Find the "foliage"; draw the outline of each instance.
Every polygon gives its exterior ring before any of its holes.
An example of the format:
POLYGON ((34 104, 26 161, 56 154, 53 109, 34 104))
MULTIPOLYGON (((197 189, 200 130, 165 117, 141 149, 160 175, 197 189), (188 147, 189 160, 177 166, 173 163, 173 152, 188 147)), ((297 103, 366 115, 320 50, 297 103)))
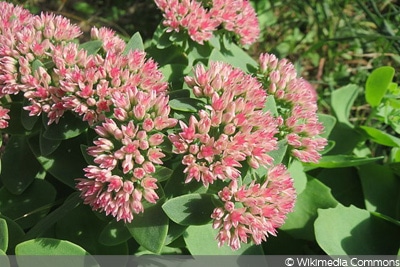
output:
MULTIPOLYGON (((291 147, 282 139, 277 149, 270 153, 276 164, 284 163, 293 179, 297 197, 294 208, 275 236, 271 235, 259 246, 249 242, 236 251, 226 246, 219 247, 216 238, 218 231, 211 227, 213 209, 222 205, 217 193, 228 183, 218 180, 208 186, 193 181, 185 183, 184 165, 180 164, 182 156, 172 153, 173 142, 163 144, 162 150, 166 155, 162 165, 157 166, 154 176, 157 180, 158 203, 145 203, 144 213, 136 214, 131 222, 118 221, 83 204, 76 189, 76 178, 85 177, 84 168, 93 163, 93 158, 86 152, 97 137, 96 129, 71 113, 66 113, 57 124, 48 124, 47 116, 32 117, 24 108, 26 101, 21 94, 2 99, 4 106, 10 109, 9 127, 2 130, 5 147, 1 157, 0 192, 0 253, 23 255, 35 254, 60 255, 114 254, 118 255, 167 254, 216 255, 263 254, 326 254, 330 255, 353 254, 400 254, 400 138, 400 89, 396 80, 396 68, 399 64, 399 33, 395 26, 398 21, 399 6, 389 1, 288 1, 252 1, 264 30, 259 42, 248 50, 235 43, 231 35, 218 30, 210 41, 199 44, 181 32, 168 32, 160 23, 151 38, 148 28, 142 31, 128 23, 126 28, 118 25, 117 30, 128 36, 125 54, 135 50, 144 51, 157 62, 170 87, 169 101, 172 117, 189 123, 189 118, 209 103, 205 97, 197 98, 183 77, 195 75, 195 65, 201 63, 210 68, 211 61, 221 61, 254 76, 259 75, 257 58, 260 51, 268 51, 295 61, 300 73, 319 89, 319 120, 326 130, 320 135, 329 141, 318 162, 302 162, 291 154, 291 147), (349 17, 363 18, 357 21, 349 17)), ((66 8, 75 14, 100 17, 96 11, 99 6, 107 26, 117 20, 130 15, 125 5, 143 6, 130 3, 136 1, 116 1, 110 9, 108 5, 97 6, 94 2, 71 1, 66 8)), ((243 184, 265 177, 267 170, 262 168, 254 169, 245 164, 241 170, 243 184)), ((101 50, 98 42, 83 40, 81 48, 94 54, 101 50)), ((270 98, 264 108, 277 115, 284 110, 276 100, 270 98)), ((179 126, 167 130, 167 135, 179 130, 179 126)), ((154 10, 153 15, 160 20, 162 16, 154 10)))

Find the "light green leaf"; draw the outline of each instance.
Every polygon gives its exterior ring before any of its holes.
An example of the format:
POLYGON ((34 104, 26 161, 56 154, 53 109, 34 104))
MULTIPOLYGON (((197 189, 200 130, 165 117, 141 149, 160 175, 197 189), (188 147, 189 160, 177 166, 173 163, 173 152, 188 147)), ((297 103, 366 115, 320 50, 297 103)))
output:
POLYGON ((162 209, 159 201, 156 205, 146 208, 143 215, 136 215, 130 224, 126 225, 129 231, 136 241, 141 245, 150 251, 156 253, 160 253, 162 249, 166 239, 168 230, 168 224, 169 220, 167 216, 162 209))
POLYGON ((348 119, 350 115, 350 111, 358 94, 360 89, 357 85, 351 84, 344 87, 338 89, 333 92, 331 98, 331 104, 333 111, 337 117, 338 121, 346 124, 351 125, 351 124, 348 120, 348 119))
POLYGON ((320 209, 318 212, 318 217, 314 223, 316 239, 321 248, 329 255, 392 255, 397 253, 400 243, 400 227, 378 217, 371 215, 368 211, 356 208, 355 206, 345 207, 339 204, 337 207, 329 209, 320 209))
POLYGON ((11 266, 10 263, 8 256, 6 255, 5 251, 4 251, 0 249, 0 266, 5 267, 9 267, 11 266))
POLYGON ((213 199, 216 199, 215 195, 207 194, 189 194, 170 199, 163 204, 162 207, 164 211, 170 219, 176 223, 183 225, 200 225, 209 223, 211 220, 211 215, 215 207, 213 203, 213 199))
POLYGON ((383 157, 364 158, 364 157, 361 158, 350 155, 327 155, 322 157, 318 163, 304 163, 304 167, 305 166, 309 169, 320 167, 323 168, 335 168, 346 167, 357 166, 377 161, 382 159, 383 157))
POLYGON ((4 155, 2 157, 2 171, 0 175, 0 178, 5 187, 13 194, 21 194, 32 183, 35 178, 42 170, 42 168, 31 151, 29 147, 25 136, 21 136, 15 135, 10 138, 6 147, 4 155))
POLYGON ((373 141, 379 144, 387 146, 396 147, 400 147, 400 138, 398 138, 378 129, 366 126, 360 126, 360 129, 373 141))
POLYGON ((307 176, 304 170, 304 168, 301 162, 297 160, 295 160, 289 165, 288 170, 289 172, 294 181, 294 186, 296 190, 296 193, 299 194, 306 188, 307 180, 307 176))
POLYGON ((366 82, 365 91, 365 97, 367 102, 373 107, 377 107, 381 102, 388 88, 391 83, 394 76, 395 71, 393 67, 388 66, 384 66, 374 70, 369 76, 366 82))
POLYGON ((336 123, 336 118, 330 115, 324 114, 318 114, 318 119, 324 126, 324 132, 319 136, 326 138, 328 138, 336 123))
POLYGON ((92 40, 94 41, 89 41, 84 43, 79 46, 80 49, 83 49, 87 51, 88 55, 96 54, 102 47, 103 46, 103 42, 99 40, 92 40))
POLYGON ((8 240, 8 247, 7 254, 14 254, 14 250, 16 245, 24 238, 25 233, 21 227, 13 220, 6 216, 0 214, 0 218, 5 220, 7 224, 8 240))
POLYGON ((262 255, 263 253, 261 246, 252 245, 251 243, 247 244, 242 244, 240 249, 236 250, 233 250, 225 244, 224 246, 218 247, 218 242, 216 239, 218 232, 217 230, 213 229, 211 224, 205 224, 207 225, 195 226, 189 226, 184 234, 184 238, 188 249, 192 255, 252 255, 262 255))
POLYGON ((285 157, 287 151, 288 145, 286 140, 284 139, 279 141, 278 140, 278 145, 277 149, 270 152, 269 151, 269 155, 274 159, 274 164, 276 165, 282 162, 285 157))
POLYGON ((287 218, 284 225, 280 229, 285 231, 293 236, 297 238, 309 240, 315 240, 313 224, 317 216, 317 210, 320 208, 325 209, 334 207, 337 205, 337 201, 332 196, 329 188, 316 179, 312 178, 311 177, 302 193, 298 195, 293 212, 288 214, 287 218))
POLYGON ((124 55, 128 54, 131 51, 137 50, 144 51, 143 39, 142 38, 139 32, 136 32, 130 39, 127 44, 124 51, 123 52, 124 55))
POLYGON ((3 252, 7 251, 8 245, 8 241, 9 237, 8 232, 8 228, 7 223, 5 219, 0 218, 0 250, 5 251, 3 252))
POLYGON ((200 109, 203 109, 204 107, 204 102, 201 101, 196 99, 190 98, 176 98, 178 99, 173 99, 169 101, 169 106, 170 104, 171 109, 179 111, 188 112, 196 112, 200 109))
POLYGON ((77 245, 68 241, 48 238, 38 238, 23 242, 16 246, 16 255, 20 256, 23 255, 89 255, 84 249, 77 245))

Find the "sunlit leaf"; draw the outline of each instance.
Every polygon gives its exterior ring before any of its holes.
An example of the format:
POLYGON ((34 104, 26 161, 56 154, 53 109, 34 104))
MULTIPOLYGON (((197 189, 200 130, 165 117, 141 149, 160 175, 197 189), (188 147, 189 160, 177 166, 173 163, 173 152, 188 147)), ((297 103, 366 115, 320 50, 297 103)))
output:
POLYGON ((388 66, 384 66, 376 69, 370 74, 366 82, 365 89, 365 97, 367 102, 373 107, 377 107, 381 102, 388 88, 391 83, 394 76, 395 71, 393 67, 388 66))

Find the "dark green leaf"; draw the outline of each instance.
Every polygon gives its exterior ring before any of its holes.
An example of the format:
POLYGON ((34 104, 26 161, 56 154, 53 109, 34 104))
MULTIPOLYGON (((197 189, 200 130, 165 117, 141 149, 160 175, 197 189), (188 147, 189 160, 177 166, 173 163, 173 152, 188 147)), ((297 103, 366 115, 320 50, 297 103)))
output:
POLYGON ((136 215, 130 224, 127 224, 127 228, 136 241, 145 248, 152 252, 156 253, 160 253, 164 245, 167 236, 168 228, 168 218, 162 209, 160 202, 155 205, 146 209, 145 210, 143 215, 136 215))
POLYGON ((378 212, 391 217, 400 221, 400 211, 398 205, 400 198, 400 180, 397 178, 389 167, 385 165, 371 164, 367 164, 358 167, 360 177, 365 199, 366 210, 378 212))
POLYGON ((211 215, 215 207, 213 203, 213 199, 216 199, 214 195, 206 194, 188 194, 186 195, 180 196, 171 199, 165 202, 162 207, 164 211, 170 219, 176 223, 183 225, 201 225, 209 223, 211 220, 211 215))
MULTIPOLYGON (((89 255, 84 249, 79 246, 68 241, 48 238, 38 238, 23 242, 16 246, 16 255, 20 256, 25 255, 89 255)), ((79 257, 74 259, 80 259, 79 257)), ((71 261, 69 264, 73 264, 71 261)), ((75 264, 70 266, 76 266, 75 264)))
POLYGON ((16 245, 20 242, 24 236, 25 233, 21 227, 13 220, 6 216, 0 214, 0 218, 5 220, 7 224, 8 234, 8 247, 7 254, 14 254, 14 250, 16 245))
POLYGON ((26 136, 21 136, 15 135, 10 138, 6 147, 4 155, 2 157, 2 171, 0 175, 1 180, 4 185, 11 193, 16 194, 20 194, 32 183, 35 178, 42 170, 42 168, 31 151, 26 140, 26 136))
POLYGON ((34 179, 36 180, 20 195, 15 195, 11 193, 5 188, 0 189, 0 213, 14 220, 23 228, 28 228, 33 226, 40 219, 46 215, 54 203, 56 192, 53 186, 49 183, 43 180, 34 179))
POLYGON ((319 136, 326 138, 329 136, 337 121, 335 117, 325 114, 318 114, 318 119, 324 126, 324 132, 319 136))
POLYGON ((78 137, 62 141, 60 145, 52 154, 45 156, 40 156, 40 148, 38 143, 38 137, 33 137, 29 139, 29 144, 32 150, 37 157, 37 159, 42 165, 45 170, 51 174, 56 178, 65 184, 71 187, 71 188, 75 188, 75 179, 83 177, 84 173, 83 168, 85 168, 87 165, 82 155, 80 145, 86 143, 86 139, 83 135, 78 136, 78 137))
POLYGON ((156 169, 155 174, 154 172, 152 176, 158 180, 158 182, 164 181, 170 178, 173 172, 174 171, 166 167, 161 166, 157 166, 156 169))
MULTIPOLYGON (((63 140, 72 138, 77 136, 87 130, 88 126, 87 122, 82 121, 82 119, 77 117, 70 112, 66 112, 60 119, 58 123, 54 123, 46 126, 46 130, 44 131, 43 136, 48 139, 63 140)), ((45 123, 47 125, 47 117, 45 123)))
POLYGON ((384 66, 374 70, 369 76, 366 83, 365 90, 365 97, 367 102, 373 107, 377 107, 381 102, 394 76, 395 71, 393 67, 388 66, 384 66))
POLYGON ((45 135, 40 134, 39 137, 39 141, 40 151, 41 155, 46 156, 50 155, 51 154, 58 148, 62 141, 62 140, 49 139, 45 137, 43 136, 45 135))
POLYGON ((106 246, 113 246, 121 244, 125 242, 129 239, 131 238, 131 236, 128 230, 125 226, 125 224, 121 221, 117 222, 116 220, 112 220, 104 227, 100 234, 98 239, 100 243, 106 246))
POLYGON ((5 251, 3 252, 7 251, 8 245, 8 241, 9 237, 8 232, 8 228, 7 223, 5 219, 0 218, 0 250, 5 251))
POLYGON ((280 228, 298 239, 315 240, 313 224, 317 216, 317 210, 322 208, 323 209, 334 207, 337 205, 337 201, 332 196, 329 188, 316 179, 312 178, 308 181, 305 189, 298 195, 293 212, 288 214, 285 224, 280 228))

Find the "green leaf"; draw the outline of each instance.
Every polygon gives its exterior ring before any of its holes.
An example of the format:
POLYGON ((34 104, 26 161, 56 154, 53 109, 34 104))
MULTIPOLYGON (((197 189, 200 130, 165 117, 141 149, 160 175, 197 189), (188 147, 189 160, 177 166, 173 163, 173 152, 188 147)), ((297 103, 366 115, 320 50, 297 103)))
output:
POLYGON ((302 193, 298 195, 293 212, 288 214, 285 224, 280 228, 293 236, 297 238, 309 240, 315 240, 313 223, 317 217, 317 210, 321 208, 323 209, 335 207, 337 205, 337 201, 332 196, 329 188, 316 179, 312 178, 311 177, 302 193))
POLYGON ((130 224, 127 224, 127 228, 136 241, 145 248, 150 251, 155 253, 159 253, 162 249, 166 239, 168 230, 168 218, 162 209, 159 201, 156 205, 146 208, 143 215, 136 215, 130 224))
POLYGON ((201 101, 196 99, 190 98, 176 98, 178 99, 173 99, 169 101, 169 106, 170 104, 171 109, 179 111, 187 112, 191 112, 195 113, 196 112, 200 109, 204 108, 204 102, 201 101))
POLYGON ((350 111, 359 92, 359 87, 356 85, 351 84, 344 87, 338 89, 333 92, 331 96, 331 104, 333 111, 335 114, 338 121, 346 124, 351 125, 348 119, 350 115, 350 111))
POLYGON ((7 224, 8 240, 8 247, 7 254, 14 254, 14 250, 16 245, 24 238, 25 233, 21 227, 13 220, 6 216, 0 214, 0 218, 5 220, 7 224))
POLYGON ((396 147, 400 147, 400 138, 398 138, 378 129, 366 126, 360 126, 360 129, 373 141, 379 144, 387 146, 396 147))
POLYGON ((173 170, 166 167, 161 166, 157 165, 159 166, 156 166, 156 172, 151 175, 158 180, 158 182, 164 181, 170 178, 173 172, 173 170))
POLYGON ((318 212, 318 217, 315 223, 315 231, 316 239, 321 248, 329 255, 389 255, 397 253, 400 243, 400 227, 375 216, 372 216, 368 211, 356 208, 355 206, 346 207, 340 205, 331 209, 320 209, 318 212))
POLYGON ((131 51, 137 50, 144 51, 144 47, 142 38, 139 32, 136 32, 130 39, 127 44, 123 52, 124 55, 128 54, 131 51))
POLYGON ((40 134, 39 137, 39 141, 40 151, 41 155, 46 156, 50 155, 51 154, 58 148, 62 141, 63 140, 58 140, 50 139, 46 138, 43 134, 40 134))
POLYGON ((336 118, 330 115, 324 114, 318 114, 318 119, 324 126, 324 132, 320 135, 321 137, 328 138, 336 123, 336 118))
POLYGON ((188 227, 184 234, 184 239, 187 245, 188 250, 190 251, 191 255, 209 255, 207 256, 216 255, 262 255, 263 253, 261 246, 252 245, 251 243, 247 244, 241 244, 241 248, 237 250, 233 250, 225 244, 224 246, 218 247, 218 242, 216 238, 218 231, 213 228, 211 224, 205 224, 207 225, 195 226, 193 225, 188 227))
POLYGON ((275 97, 272 95, 268 95, 265 102, 265 106, 263 110, 265 112, 270 111, 273 116, 277 117, 279 115, 278 112, 276 104, 275 97))
POLYGON ((0 218, 0 250, 5 251, 3 252, 7 251, 8 245, 8 241, 9 237, 8 232, 8 228, 7 223, 5 219, 0 218))
POLYGON ((201 225, 209 223, 211 220, 211 215, 215 207, 213 203, 213 199, 216 199, 215 195, 207 194, 188 194, 186 195, 180 196, 171 199, 165 202, 162 206, 164 211, 170 219, 176 223, 183 225, 201 225))
POLYGON ((367 102, 373 107, 377 107, 381 102, 387 90, 393 79, 395 72, 394 68, 388 66, 384 66, 374 70, 369 76, 366 82, 365 91, 365 97, 367 102))
POLYGON ((5 252, 4 251, 0 249, 0 266, 5 267, 9 267, 11 266, 10 263, 9 259, 5 252))
MULTIPOLYGON (((84 249, 77 245, 68 241, 49 238, 37 238, 23 242, 16 246, 16 255, 20 256, 25 255, 47 255, 45 256, 54 255, 89 255, 84 249)), ((75 266, 70 262, 71 266, 75 266)))
POLYGON ((7 133, 13 135, 23 135, 27 132, 23 124, 22 123, 22 116, 25 112, 22 108, 23 106, 21 102, 12 102, 9 108, 9 113, 10 118, 8 127, 4 129, 2 129, 2 132, 7 133))
POLYGON ((322 169, 318 174, 317 178, 327 186, 331 189, 331 192, 335 199, 339 201, 342 204, 346 206, 354 205, 360 208, 365 208, 364 197, 359 176, 355 167, 347 167, 343 168, 338 168, 322 169))
POLYGON ((103 42, 99 40, 92 40, 94 41, 89 41, 84 43, 79 46, 80 49, 83 49, 87 51, 88 55, 92 55, 97 53, 102 47, 103 46, 103 42))
POLYGON ((295 160, 289 165, 288 170, 289 172, 294 181, 294 186, 296 190, 296 193, 299 194, 304 191, 305 187, 306 189, 307 181, 307 176, 305 172, 304 173, 304 168, 301 162, 297 160, 295 160))
POLYGON ((278 145, 277 149, 270 152, 269 151, 269 155, 274 159, 274 164, 276 165, 282 162, 285 157, 287 151, 288 145, 286 140, 284 139, 279 141, 278 140, 278 145))
POLYGON ((304 166, 305 166, 309 169, 320 167, 321 168, 337 168, 344 167, 357 166, 370 163, 373 162, 383 159, 383 157, 364 158, 364 157, 361 158, 350 155, 327 155, 322 157, 318 163, 305 163, 304 166))
MULTIPOLYGON (((32 130, 39 119, 41 117, 37 116, 31 116, 29 115, 29 111, 23 110, 21 110, 21 123, 24 128, 28 131, 30 131, 32 130)), ((24 103, 24 105, 28 105, 28 103, 24 103)))
POLYGON ((131 238, 131 236, 128 230, 125 226, 125 224, 121 221, 117 222, 116 220, 112 220, 104 227, 100 234, 98 239, 100 243, 106 246, 113 246, 118 245, 125 242, 131 238))
POLYGON ((228 38, 227 35, 224 35, 223 42, 223 46, 221 46, 221 52, 224 56, 226 60, 225 62, 229 63, 230 64, 234 67, 239 68, 244 71, 247 72, 252 72, 257 69, 258 65, 258 64, 250 55, 237 45, 228 38))
POLYGON ((31 151, 26 140, 26 136, 21 136, 15 135, 10 138, 6 147, 4 155, 2 157, 2 171, 0 175, 0 178, 5 187, 13 194, 21 194, 32 183, 35 178, 42 170, 42 168, 31 151))
POLYGON ((82 119, 76 116, 70 112, 66 112, 60 119, 58 123, 54 123, 50 125, 46 125, 48 120, 46 116, 45 118, 46 130, 44 131, 43 136, 48 139, 60 140, 64 140, 69 139, 75 137, 79 135, 88 129, 88 125, 87 122, 82 121, 82 119))
POLYGON ((85 160, 82 155, 80 145, 86 143, 86 138, 82 135, 78 136, 78 137, 62 141, 62 142, 59 146, 52 154, 44 156, 41 155, 39 146, 38 137, 33 137, 29 139, 29 144, 32 150, 37 157, 37 159, 45 170, 51 174, 56 178, 65 184, 71 187, 71 188, 75 188, 75 179, 83 177, 84 173, 83 168, 87 167, 85 160))
POLYGON ((367 210, 378 212, 398 220, 400 219, 400 213, 398 205, 400 198, 400 182, 389 167, 385 165, 371 164, 366 164, 368 165, 359 166, 358 170, 365 198, 365 205, 367 210))
POLYGON ((11 193, 4 187, 0 189, 0 213, 14 220, 23 228, 28 228, 33 226, 36 222, 47 214, 55 200, 56 192, 53 186, 49 183, 43 180, 34 179, 36 180, 20 195, 15 195, 11 193))
MULTIPOLYGON (((183 77, 189 73, 191 69, 192 68, 188 65, 180 64, 167 64, 161 67, 160 66, 160 71, 163 73, 166 78, 168 82, 172 84, 171 88, 178 88, 182 86, 183 82, 183 77)), ((176 90, 172 89, 174 91, 170 92, 170 95, 176 90)), ((188 97, 189 95, 185 96, 188 97)))

